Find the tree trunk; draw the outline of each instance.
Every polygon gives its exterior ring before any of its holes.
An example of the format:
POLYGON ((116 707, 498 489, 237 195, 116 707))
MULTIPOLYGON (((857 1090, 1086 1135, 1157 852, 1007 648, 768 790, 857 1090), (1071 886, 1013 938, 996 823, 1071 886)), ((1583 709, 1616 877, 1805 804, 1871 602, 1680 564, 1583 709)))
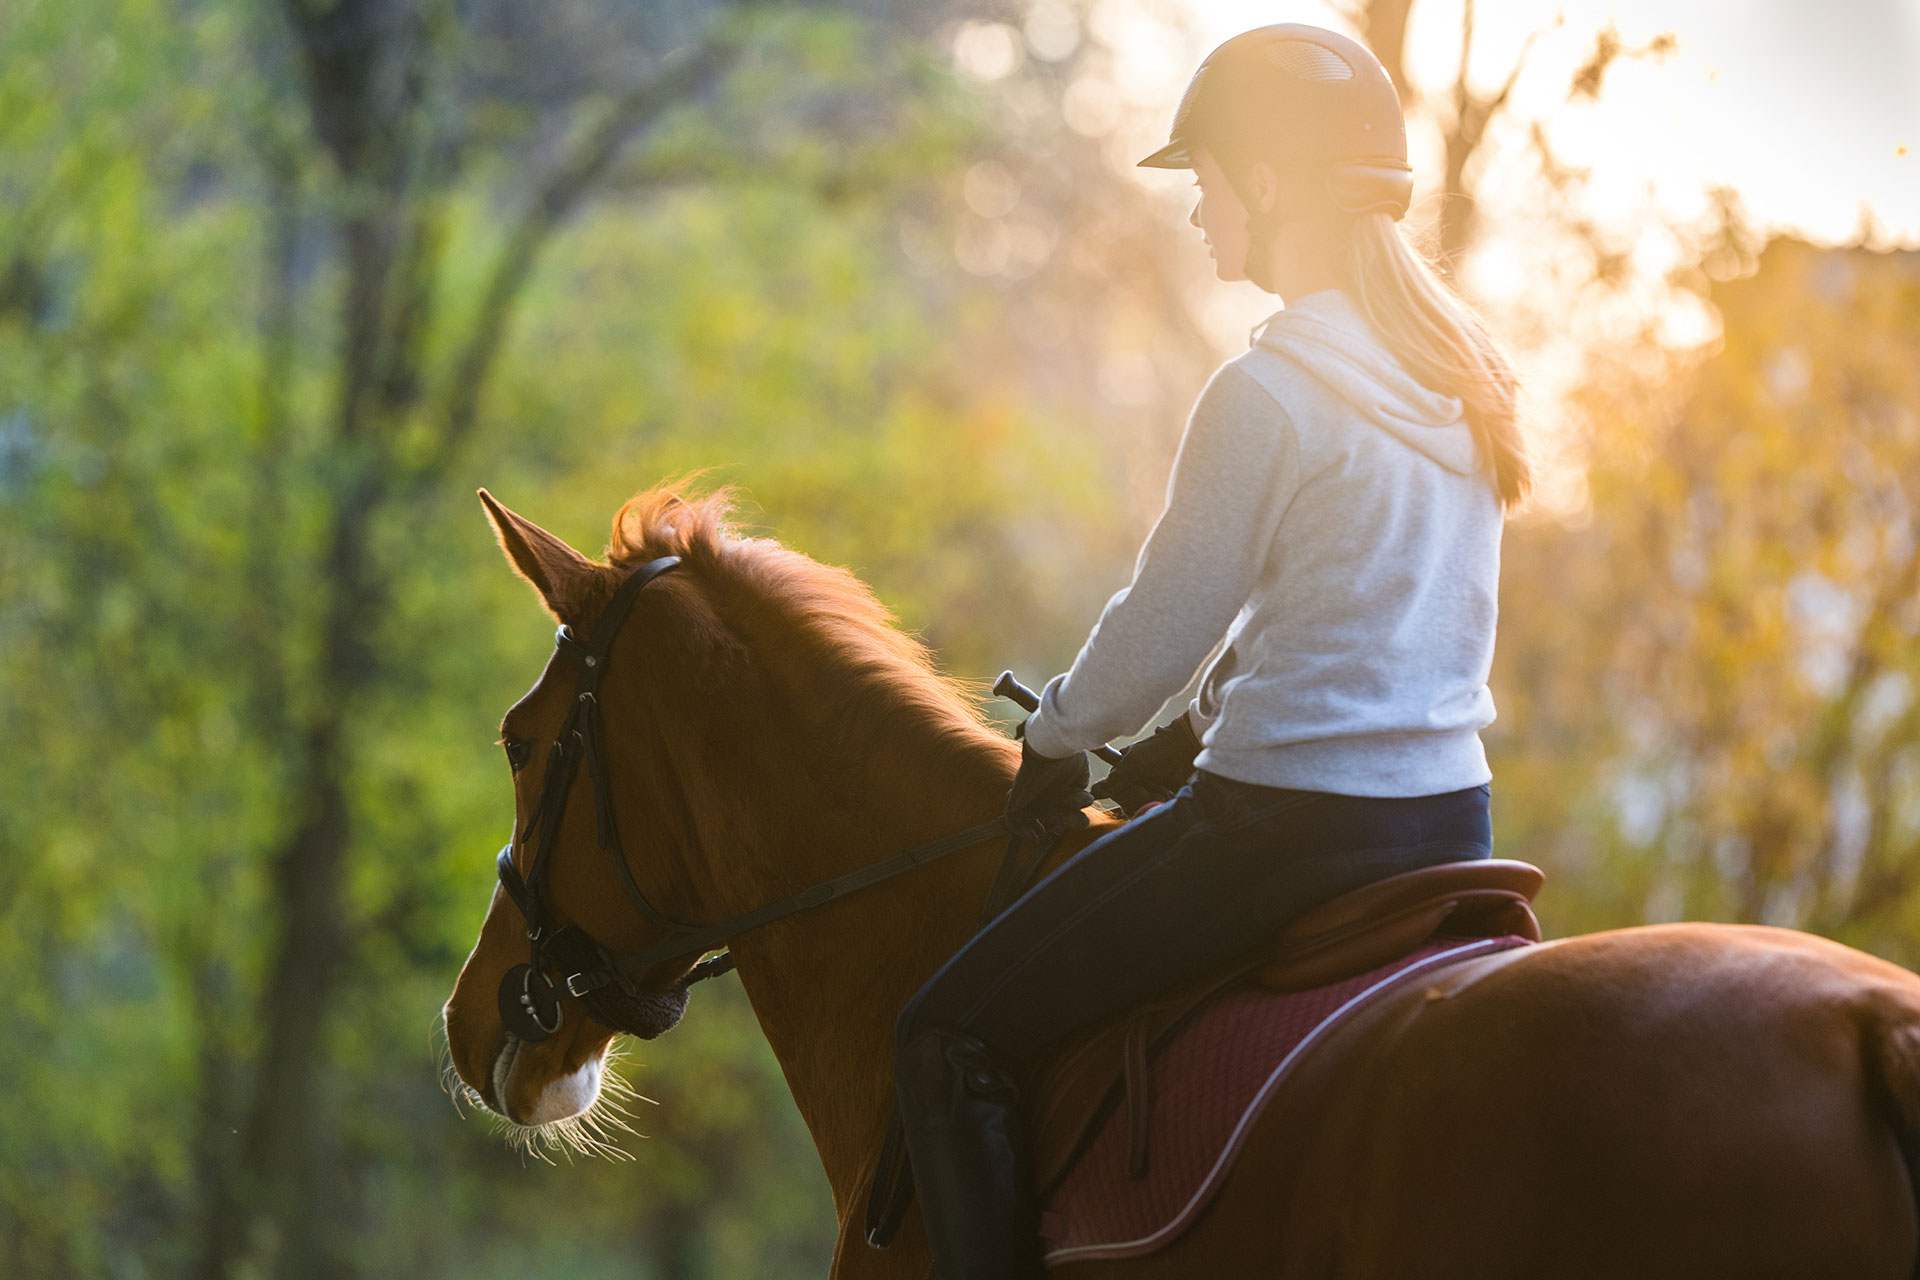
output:
POLYGON ((299 51, 314 136, 332 160, 338 182, 336 235, 344 264, 334 422, 315 477, 329 498, 323 558, 312 570, 276 565, 280 580, 322 599, 315 669, 300 687, 305 714, 286 740, 295 827, 275 857, 270 899, 280 927, 261 1010, 265 1031, 244 1143, 244 1214, 255 1230, 236 1250, 232 1225, 209 1225, 205 1252, 215 1277, 230 1275, 243 1252, 279 1280, 333 1280, 351 1273, 328 1228, 340 1194, 330 1175, 326 1027, 352 956, 344 890, 352 846, 352 727, 368 693, 387 675, 373 642, 385 618, 392 573, 373 550, 374 531, 409 508, 443 471, 477 416, 479 391, 504 339, 514 306, 541 247, 634 137, 676 102, 705 88, 739 51, 737 32, 726 29, 691 57, 678 60, 616 104, 604 123, 545 182, 497 268, 477 329, 461 343, 452 411, 433 418, 424 461, 402 468, 394 443, 419 416, 441 243, 437 223, 455 148, 432 134, 426 107, 443 58, 442 32, 423 0, 343 0, 322 12, 301 0, 285 0, 285 15, 299 51))

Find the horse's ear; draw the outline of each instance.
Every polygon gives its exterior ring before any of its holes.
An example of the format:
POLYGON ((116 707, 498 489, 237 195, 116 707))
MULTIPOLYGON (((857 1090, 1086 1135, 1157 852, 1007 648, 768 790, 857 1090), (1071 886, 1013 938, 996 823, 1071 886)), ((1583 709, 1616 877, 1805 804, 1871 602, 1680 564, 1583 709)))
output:
POLYGON ((498 540, 517 572, 538 591, 548 611, 558 622, 567 620, 597 574, 594 563, 548 532, 498 503, 484 488, 477 492, 494 526, 498 540))

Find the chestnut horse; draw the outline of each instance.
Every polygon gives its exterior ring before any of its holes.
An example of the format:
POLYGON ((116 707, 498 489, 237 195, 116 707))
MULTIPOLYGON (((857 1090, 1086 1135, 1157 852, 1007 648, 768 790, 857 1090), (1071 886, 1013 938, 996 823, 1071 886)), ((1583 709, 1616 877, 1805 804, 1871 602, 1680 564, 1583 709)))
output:
MULTIPOLYGON (((1920 978, 1819 937, 1763 928, 1677 924, 1573 938, 1467 962, 1346 1023, 1272 1104, 1219 1199, 1179 1241, 1153 1257, 1063 1267, 1074 1276, 1475 1277, 1912 1278, 1919 1235, 1914 1182, 1920 1147, 1920 978)), ((728 528, 724 500, 651 492, 629 501, 615 519, 608 564, 595 563, 487 499, 503 548, 552 613, 584 637, 630 565, 671 554, 683 564, 642 591, 620 633, 600 696, 615 814, 632 877, 667 918, 713 923, 992 817, 1000 809, 1017 754, 851 575, 728 528)), ((969 934, 1000 853, 992 842, 732 939, 739 975, 816 1143, 841 1221, 834 1276, 924 1278, 930 1266, 914 1215, 886 1253, 862 1243, 861 1217, 889 1109, 893 1017, 904 1001, 969 934)), ((483 1105, 522 1127, 564 1126, 596 1105, 612 1032, 566 996, 558 1032, 534 1044, 507 1035, 495 1003, 504 973, 526 958, 525 922, 498 890, 444 1014, 457 1076, 483 1105)), ((546 901, 621 955, 659 944, 664 934, 635 911, 596 842, 592 799, 576 796, 556 834, 546 901)), ((557 657, 503 722, 507 743, 536 745, 514 780, 521 824, 540 788, 541 762, 573 696, 574 662, 557 657)), ((641 990, 670 994, 691 969, 690 955, 639 971, 641 990)))

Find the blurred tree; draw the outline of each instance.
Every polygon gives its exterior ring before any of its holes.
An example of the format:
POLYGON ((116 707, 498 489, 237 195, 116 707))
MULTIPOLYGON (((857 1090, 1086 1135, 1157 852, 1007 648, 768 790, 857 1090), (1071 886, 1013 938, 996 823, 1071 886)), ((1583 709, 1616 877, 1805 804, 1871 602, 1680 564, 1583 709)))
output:
POLYGON ((1055 5, 1043 36, 943 7, 718 5, 342 3, 337 5, 24 0, 0 14, 0 731, 33 748, 0 782, 1 957, 31 979, 0 994, 12 1033, 0 1050, 0 1272, 10 1275, 523 1273, 626 1271, 635 1256, 662 1274, 789 1275, 831 1248, 823 1187, 742 1002, 715 992, 649 1071, 663 1100, 633 1167, 526 1176, 517 1158, 433 1097, 422 1042, 490 889, 487 841, 506 797, 489 724, 536 669, 547 633, 465 504, 475 482, 495 483, 588 546, 620 497, 671 469, 713 465, 752 488, 786 537, 869 574, 963 663, 992 670, 1002 642, 1041 655, 1066 645, 1058 619, 1085 615, 1123 568, 1135 517, 1110 495, 1129 451, 1091 457, 1110 416, 1146 431, 1155 394, 1096 399, 1116 317, 1152 318, 1163 387, 1206 354, 1166 293, 1174 276, 1141 199, 1057 109, 1091 44, 1073 10, 1055 5))
MULTIPOLYGON (((392 0, 344 0, 325 9, 288 3, 289 50, 300 70, 282 90, 301 92, 316 148, 293 144, 312 196, 305 210, 331 242, 338 280, 329 407, 311 458, 318 468, 310 513, 319 522, 311 553, 284 557, 266 578, 309 595, 315 609, 299 674, 276 672, 287 651, 265 648, 255 661, 277 687, 298 680, 305 704, 284 738, 291 825, 274 857, 272 909, 279 929, 262 1010, 264 1033, 242 1136, 241 1178, 209 1225, 206 1274, 222 1275, 246 1247, 242 1227, 253 1216, 270 1226, 276 1275, 337 1275, 341 1265, 327 1207, 326 1109, 314 1105, 328 1060, 325 1036, 341 964, 350 952, 347 855, 354 844, 350 726, 366 712, 369 691, 410 674, 383 640, 399 573, 375 543, 416 533, 407 517, 439 484, 473 428, 481 395, 538 252, 630 142, 672 108, 707 91, 748 39, 745 4, 718 13, 698 44, 653 60, 546 158, 489 267, 470 317, 440 314, 447 200, 481 140, 461 125, 478 104, 461 103, 461 26, 450 8, 392 0)), ((286 258, 268 288, 292 290, 286 258)))
MULTIPOLYGON (((1011 6, 347 0, 262 7, 237 0, 16 0, 0 9, 0 735, 16 748, 0 778, 0 1013, 0 1275, 787 1276, 823 1267, 832 1223, 804 1135, 738 990, 704 988, 686 1025, 626 1070, 645 1090, 629 1163, 547 1168, 453 1114, 426 1071, 431 1024, 485 902, 506 794, 491 723, 536 670, 550 634, 467 504, 483 482, 591 550, 620 498, 667 473, 704 466, 745 487, 783 538, 865 574, 965 672, 1062 662, 1125 569, 1163 478, 1187 396, 1216 358, 1187 315, 1199 263, 1108 153, 1123 112, 1097 10, 1057 0, 1011 6)), ((1560 929, 1687 913, 1799 920, 1908 959, 1919 784, 1912 691, 1913 259, 1754 243, 1730 220, 1689 280, 1723 318, 1722 349, 1705 362, 1644 339, 1596 354, 1580 403, 1594 466, 1588 512, 1512 530, 1493 747, 1504 846, 1553 867, 1547 913, 1560 929)), ((1505 109, 1466 65, 1430 106, 1448 137, 1447 189, 1472 187, 1505 109)), ((1381 0, 1364 13, 1395 74, 1409 5, 1381 0)), ((1593 231, 1560 307, 1619 256, 1593 231)), ((1595 91, 1618 50, 1602 36, 1569 91, 1595 91)), ((1538 154, 1580 238, 1579 181, 1538 154)))
MULTIPOLYGON (((1488 150, 1489 128, 1505 113, 1540 35, 1564 22, 1564 15, 1530 34, 1493 89, 1476 85, 1476 0, 1462 0, 1458 56, 1449 83, 1435 91, 1422 87, 1409 73, 1406 41, 1415 0, 1353 0, 1337 5, 1363 34, 1390 74, 1408 111, 1425 113, 1441 134, 1443 162, 1438 189, 1438 244, 1441 260, 1452 271, 1474 241, 1479 218, 1470 166, 1488 150)), ((1640 46, 1626 44, 1611 23, 1594 34, 1591 50, 1571 77, 1568 99, 1598 99, 1610 68, 1621 58, 1666 57, 1675 47, 1674 36, 1663 32, 1640 46)), ((1545 133, 1535 127, 1529 135, 1543 167, 1550 175, 1556 167, 1545 133)))
POLYGON ((1781 238, 1757 254, 1737 227, 1705 256, 1718 281, 1695 277, 1721 319, 1722 338, 1698 365, 1656 348, 1624 353, 1596 368, 1581 401, 1592 451, 1590 518, 1576 527, 1534 529, 1511 558, 1501 662, 1525 700, 1508 699, 1507 771, 1530 792, 1561 797, 1556 806, 1532 805, 1534 829, 1578 883, 1569 917, 1580 924, 1680 917, 1756 920, 1812 928, 1914 964, 1910 910, 1920 869, 1920 712, 1913 697, 1920 607, 1913 513, 1920 508, 1920 379, 1911 356, 1920 337, 1920 254, 1817 248, 1781 238))

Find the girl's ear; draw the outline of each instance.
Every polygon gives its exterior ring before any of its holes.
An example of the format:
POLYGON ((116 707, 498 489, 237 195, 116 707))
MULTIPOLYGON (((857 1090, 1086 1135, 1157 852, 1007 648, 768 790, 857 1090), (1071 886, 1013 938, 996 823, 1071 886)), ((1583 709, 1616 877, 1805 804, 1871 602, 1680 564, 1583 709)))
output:
POLYGON ((1248 189, 1252 199, 1249 212, 1260 214, 1271 212, 1279 200, 1279 179, 1277 171, 1271 163, 1261 160, 1253 163, 1248 169, 1247 178, 1248 189))
POLYGON ((494 526, 499 543, 517 572, 533 586, 556 621, 564 622, 577 611, 575 606, 586 597, 598 573, 596 565, 556 537, 498 503, 484 488, 477 492, 494 526))

